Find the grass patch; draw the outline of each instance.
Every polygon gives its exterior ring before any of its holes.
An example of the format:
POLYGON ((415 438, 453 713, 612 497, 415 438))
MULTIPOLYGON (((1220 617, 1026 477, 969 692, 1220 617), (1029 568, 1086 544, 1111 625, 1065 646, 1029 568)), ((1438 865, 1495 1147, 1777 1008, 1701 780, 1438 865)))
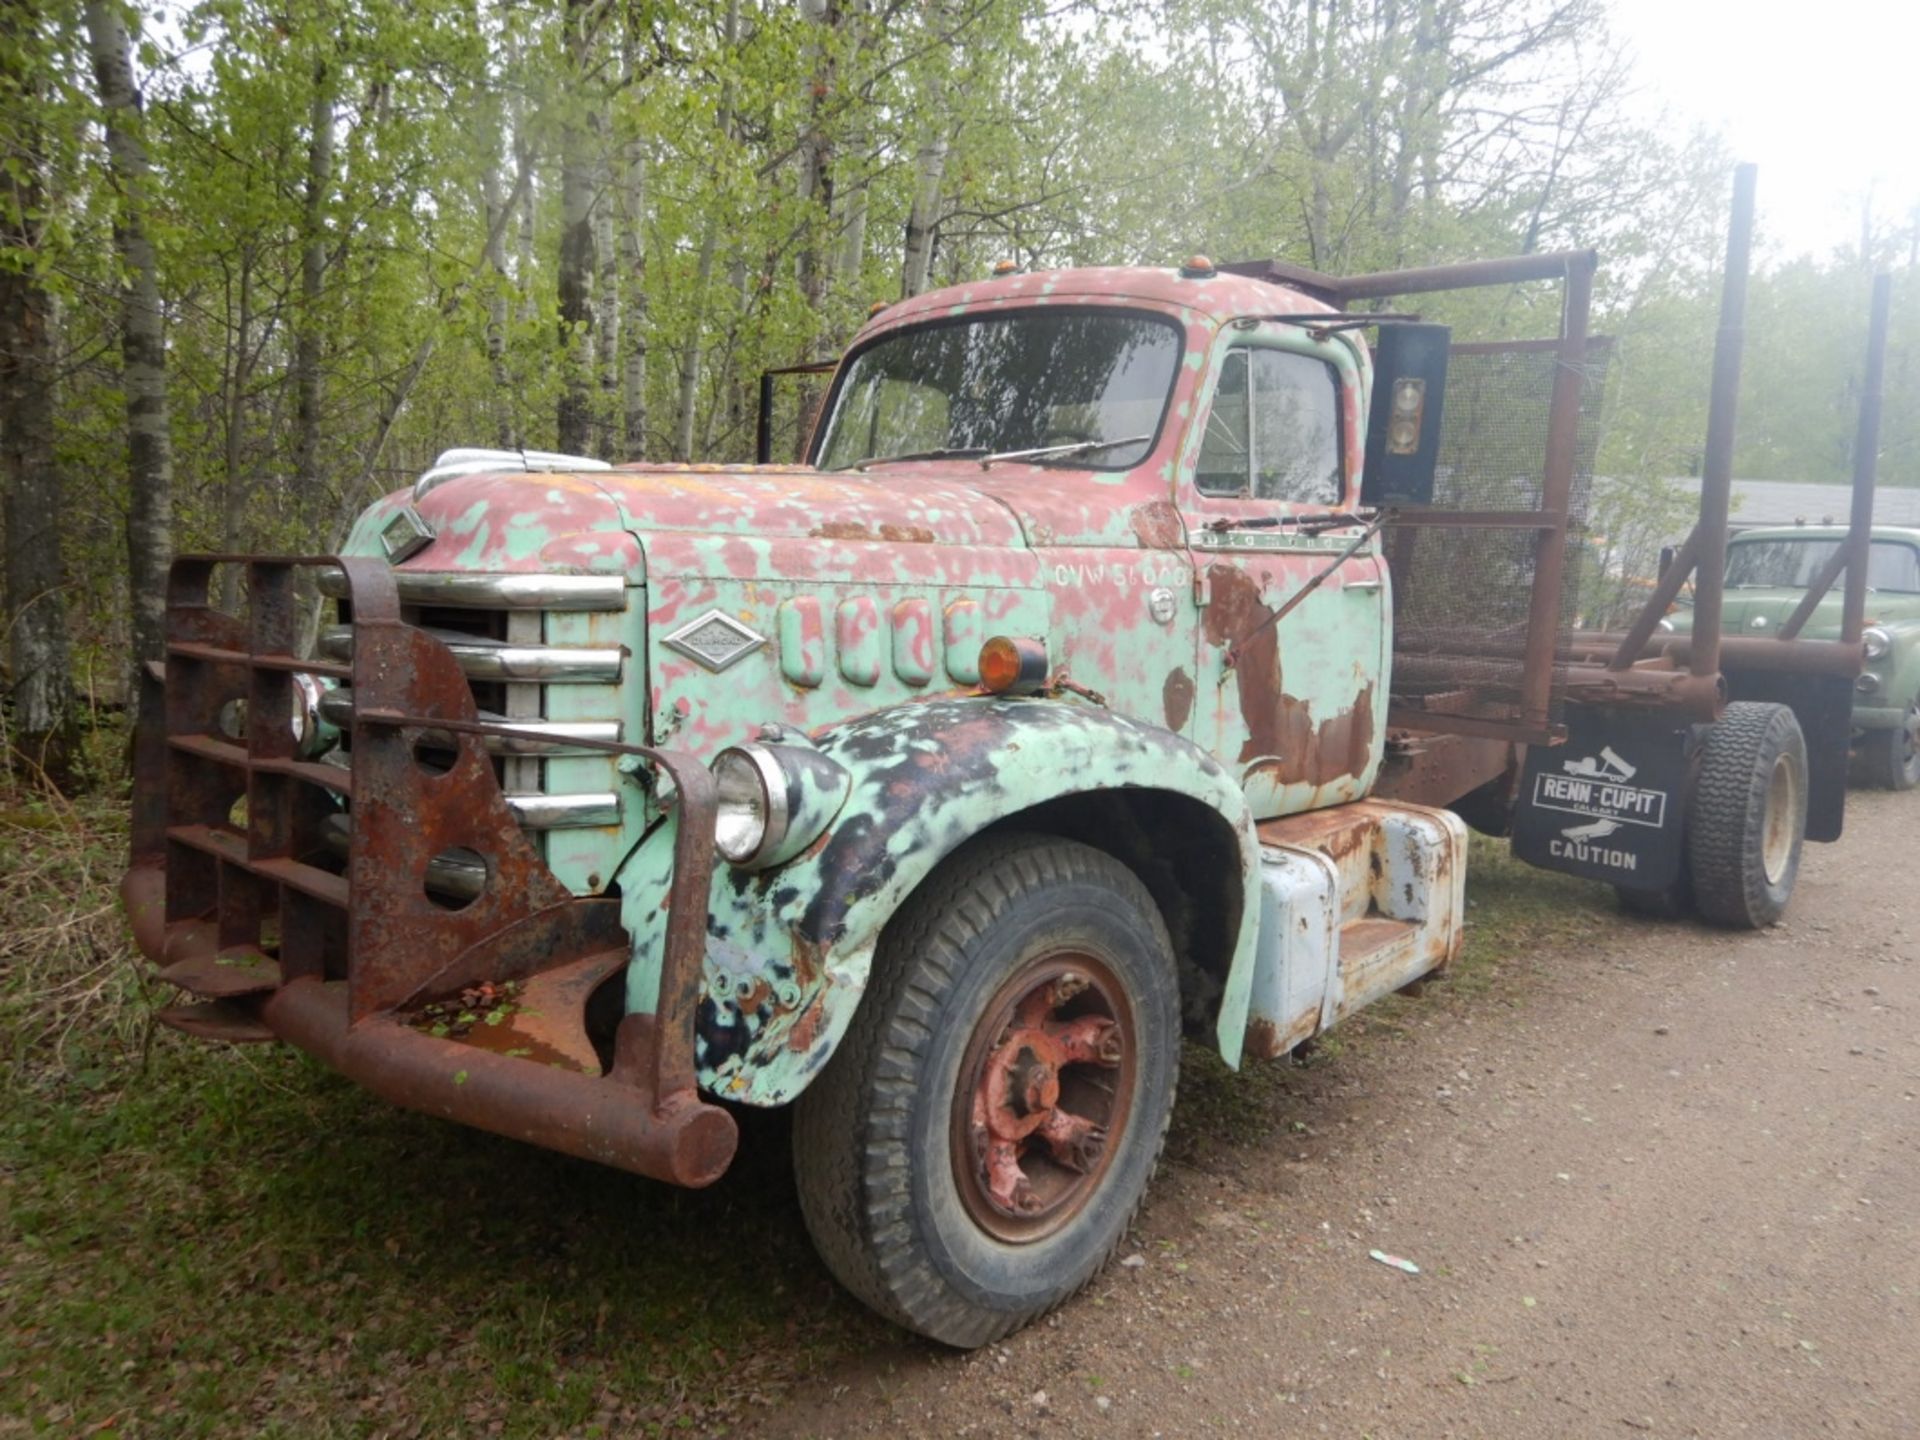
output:
POLYGON ((789 1177, 784 1116, 744 1115, 741 1160, 717 1187, 689 1193, 391 1108, 286 1047, 209 1047, 152 1027, 148 997, 112 894, 124 858, 123 801, 81 810, 13 796, 0 805, 0 889, 8 925, 0 941, 0 1032, 11 1080, 0 1140, 0 1434, 113 1436, 708 1435, 737 1430, 801 1376, 855 1347, 897 1343, 898 1335, 844 1296, 812 1255, 789 1177))
MULTIPOLYGON (((123 797, 78 806, 0 795, 0 1038, 11 1078, 0 1143, 0 1434, 172 1436, 708 1435, 746 1428, 800 1378, 854 1352, 902 1340, 838 1289, 811 1253, 792 1188, 783 1115, 744 1114, 740 1160, 713 1190, 687 1193, 391 1108, 286 1047, 208 1047, 151 1027, 149 995, 112 896, 124 855, 123 797)), ((1374 1043, 1399 1007, 1510 989, 1501 978, 1516 959, 1587 928, 1611 903, 1600 890, 1518 866, 1498 843, 1476 842, 1469 880, 1471 930, 1453 984, 1418 1002, 1394 1000, 1341 1028, 1338 1044, 1374 1043)), ((1174 1152, 1198 1153, 1232 1135, 1252 1144, 1298 1127, 1295 1066, 1258 1064, 1235 1076, 1204 1048, 1188 1047, 1174 1152)))

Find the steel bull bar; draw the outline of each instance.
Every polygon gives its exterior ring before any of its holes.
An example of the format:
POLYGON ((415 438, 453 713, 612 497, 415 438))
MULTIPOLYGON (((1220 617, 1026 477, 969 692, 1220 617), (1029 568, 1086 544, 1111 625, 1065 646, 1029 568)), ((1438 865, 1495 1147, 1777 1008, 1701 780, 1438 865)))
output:
POLYGON ((402 621, 396 583, 385 562, 368 558, 193 555, 175 560, 168 581, 165 664, 143 672, 135 753, 132 860, 120 890, 140 949, 190 999, 159 1018, 186 1033, 231 1042, 284 1039, 395 1104, 684 1186, 708 1185, 725 1171, 738 1145, 733 1116, 697 1094, 692 1032, 704 961, 715 799, 709 770, 688 753, 596 740, 589 749, 638 757, 669 777, 678 814, 658 993, 651 1013, 627 1013, 598 1045, 588 1027, 588 1002, 604 984, 619 985, 631 951, 616 899, 574 896, 552 876, 510 812, 486 750, 486 737, 538 738, 479 718, 466 677, 445 643, 402 621), (297 571, 324 565, 345 573, 355 637, 351 663, 297 657, 297 571), (356 701, 348 739, 349 768, 304 757, 295 723, 302 675, 351 682, 356 701), (450 901, 427 890, 428 864, 452 849, 484 863, 488 879, 476 898, 450 901), (213 608, 209 585, 219 564, 245 568, 246 618, 213 608), (344 874, 337 870, 324 832, 349 801, 352 821, 344 874))

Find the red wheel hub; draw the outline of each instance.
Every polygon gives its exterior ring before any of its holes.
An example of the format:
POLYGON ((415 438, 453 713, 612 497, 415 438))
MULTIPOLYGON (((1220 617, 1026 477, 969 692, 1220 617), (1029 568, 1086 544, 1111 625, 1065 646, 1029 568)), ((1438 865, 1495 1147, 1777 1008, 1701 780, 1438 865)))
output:
POLYGON ((961 1192, 974 1219, 1000 1238, 1022 1240, 1050 1232, 1079 1209, 1098 1182, 1130 1109, 1133 1068, 1124 1026, 1131 1013, 1117 978, 1089 956, 1059 956, 1024 967, 995 997, 969 1045, 955 1108, 956 1163, 962 1171, 961 1192))

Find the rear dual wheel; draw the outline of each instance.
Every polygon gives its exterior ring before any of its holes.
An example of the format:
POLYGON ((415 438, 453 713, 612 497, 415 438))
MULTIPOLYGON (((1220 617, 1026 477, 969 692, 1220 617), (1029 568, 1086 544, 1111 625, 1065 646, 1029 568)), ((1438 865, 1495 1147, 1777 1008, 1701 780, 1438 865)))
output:
POLYGON ((903 909, 883 936, 868 993, 830 1064, 795 1106, 794 1159, 803 1214, 824 1262, 857 1298, 906 1327, 953 1346, 978 1347, 1032 1321, 1079 1291, 1106 1262, 1141 1201, 1164 1142, 1177 1076, 1180 1001, 1170 943, 1158 909, 1137 876, 1109 856, 1084 844, 1011 834, 978 841, 956 855, 903 909))

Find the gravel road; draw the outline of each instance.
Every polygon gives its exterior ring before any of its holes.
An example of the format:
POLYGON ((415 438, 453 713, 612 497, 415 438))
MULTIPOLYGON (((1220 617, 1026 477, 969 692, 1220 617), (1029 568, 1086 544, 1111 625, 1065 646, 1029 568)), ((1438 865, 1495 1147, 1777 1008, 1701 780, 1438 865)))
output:
POLYGON ((1843 843, 1810 847, 1788 922, 1758 936, 1626 920, 1536 959, 1523 984, 1410 1008, 1408 1029, 1301 1070, 1283 1119, 1250 1141, 1164 1168, 1125 1256, 1053 1320, 970 1357, 905 1342, 808 1380, 764 1430, 769 1435, 1542 1437, 1919 1435, 1920 1153, 1914 1138, 1920 1088, 1920 798, 1856 793, 1843 843), (1417 1261, 1417 1277, 1368 1259, 1373 1247, 1417 1261))

